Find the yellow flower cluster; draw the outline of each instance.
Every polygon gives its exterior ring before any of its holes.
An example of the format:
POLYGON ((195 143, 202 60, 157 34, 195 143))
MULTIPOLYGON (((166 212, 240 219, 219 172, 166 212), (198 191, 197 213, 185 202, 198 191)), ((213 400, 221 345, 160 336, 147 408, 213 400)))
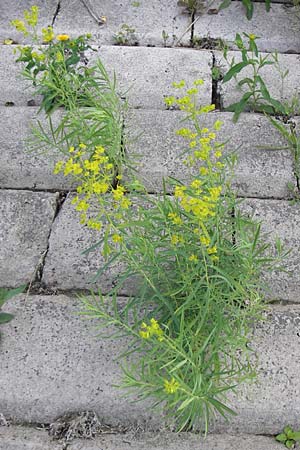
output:
POLYGON ((141 330, 139 332, 140 337, 144 339, 148 339, 154 336, 160 341, 164 340, 163 339, 163 331, 160 326, 158 322, 153 318, 150 321, 150 325, 147 325, 144 321, 141 326, 141 330))
POLYGON ((176 378, 172 378, 169 382, 169 380, 164 380, 164 389, 167 394, 174 394, 179 389, 180 385, 175 379, 176 378))
POLYGON ((39 9, 37 6, 32 6, 29 10, 25 10, 24 13, 24 17, 25 21, 17 19, 10 21, 11 25, 15 27, 18 32, 23 32, 24 36, 28 36, 29 34, 25 23, 26 21, 27 25, 33 28, 37 25, 39 9))
POLYGON ((54 39, 55 35, 52 26, 48 26, 47 28, 42 28, 42 37, 44 42, 46 43, 50 42, 54 39))

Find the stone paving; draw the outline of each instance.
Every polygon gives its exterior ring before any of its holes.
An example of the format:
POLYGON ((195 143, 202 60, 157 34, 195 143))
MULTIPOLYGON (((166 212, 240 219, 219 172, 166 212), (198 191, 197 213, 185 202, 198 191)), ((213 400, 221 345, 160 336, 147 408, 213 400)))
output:
MULTIPOLYGON (((234 183, 238 196, 247 198, 242 207, 263 222, 263 229, 273 239, 278 235, 291 252, 287 259, 287 272, 265 276, 271 287, 270 298, 283 303, 271 306, 270 321, 256 330, 253 345, 260 358, 259 383, 243 387, 238 400, 234 396, 231 402, 240 414, 228 425, 217 419, 213 431, 228 434, 211 436, 202 444, 192 435, 175 436, 158 433, 142 434, 141 437, 122 435, 99 437, 95 442, 75 441, 67 448, 73 450, 124 449, 161 450, 167 447, 173 449, 258 449, 275 450, 281 447, 271 438, 256 435, 278 434, 287 423, 299 428, 300 422, 299 392, 300 280, 300 249, 299 203, 291 204, 291 185, 296 192, 300 184, 294 175, 293 159, 282 139, 262 114, 244 112, 237 125, 232 122, 232 114, 223 109, 238 98, 233 81, 223 85, 211 79, 213 66, 226 70, 226 64, 218 47, 218 40, 233 40, 236 32, 250 32, 261 36, 258 47, 266 53, 278 49, 280 63, 289 70, 284 92, 280 92, 278 78, 272 66, 266 68, 264 74, 273 95, 286 100, 299 93, 300 11, 287 2, 274 2, 268 14, 263 3, 256 2, 253 21, 249 21, 242 15, 242 3, 234 0, 230 7, 217 14, 213 5, 206 14, 193 16, 174 0, 142 0, 138 2, 115 0, 95 0, 91 3, 95 14, 106 18, 105 24, 99 25, 80 0, 39 0, 42 26, 54 24, 56 31, 75 35, 92 32, 96 51, 88 54, 89 64, 100 56, 109 73, 116 73, 121 93, 127 92, 130 109, 124 125, 124 136, 129 154, 138 154, 138 170, 150 193, 156 194, 162 191, 162 177, 171 176, 186 182, 192 174, 176 160, 182 149, 181 139, 173 134, 182 119, 182 112, 166 110, 163 98, 174 93, 171 83, 183 79, 191 83, 196 77, 205 79, 198 99, 203 105, 218 100, 218 110, 204 118, 208 126, 218 118, 223 121, 222 137, 230 138, 225 152, 236 151, 239 157, 234 183), (124 23, 136 29, 125 47, 116 45, 116 35, 124 23), (238 438, 227 433, 243 433, 238 438)), ((61 176, 53 175, 54 155, 27 153, 25 141, 30 137, 30 126, 36 119, 40 100, 20 77, 13 52, 15 45, 3 45, 4 39, 11 38, 15 44, 27 44, 7 25, 10 19, 19 18, 32 1, 2 0, 0 7, 0 76, 0 287, 14 287, 24 283, 32 283, 32 292, 12 300, 5 308, 15 314, 15 320, 1 328, 0 414, 24 427, 0 427, 0 450, 59 450, 61 445, 50 440, 44 431, 26 427, 31 423, 46 424, 67 413, 94 410, 104 423, 149 431, 164 430, 163 419, 152 414, 145 403, 129 403, 111 386, 118 381, 119 367, 115 358, 122 345, 96 338, 96 331, 92 324, 78 316, 79 302, 76 293, 101 288, 104 292, 112 286, 119 271, 117 265, 95 282, 92 278, 103 262, 99 251, 86 255, 81 253, 100 236, 80 225, 71 203, 75 186, 61 176)), ((134 291, 134 282, 123 288, 121 303, 134 291)), ((238 54, 231 43, 229 55, 238 59, 238 54)))

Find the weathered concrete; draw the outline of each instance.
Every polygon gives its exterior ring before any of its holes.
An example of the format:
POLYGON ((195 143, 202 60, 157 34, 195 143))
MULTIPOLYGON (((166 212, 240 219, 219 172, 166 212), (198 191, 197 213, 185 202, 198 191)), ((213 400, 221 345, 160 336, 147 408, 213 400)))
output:
POLYGON ((291 249, 291 251, 282 264, 288 272, 274 272, 270 274, 265 274, 264 277, 269 285, 270 289, 269 297, 277 299, 282 299, 295 302, 299 302, 300 296, 300 256, 299 252, 300 244, 300 204, 297 203, 293 205, 286 201, 270 201, 254 199, 246 199, 241 206, 243 211, 262 222, 262 231, 269 235, 265 238, 274 244, 276 236, 281 239, 285 250, 291 249))
MULTIPOLYGON (((96 56, 100 57, 106 68, 110 72, 115 71, 121 92, 128 91, 129 105, 136 108, 141 108, 166 109, 164 102, 164 97, 171 95, 177 95, 182 92, 172 87, 172 82, 184 79, 190 87, 195 79, 202 78, 204 82, 199 91, 198 99, 203 104, 211 104, 211 76, 212 56, 209 51, 197 52, 191 49, 150 48, 146 47, 121 47, 101 46, 96 56)), ((95 60, 95 55, 91 55, 95 60)))
MULTIPOLYGON (((101 252, 103 249, 102 245, 86 255, 81 253, 94 245, 104 237, 102 231, 97 231, 89 229, 85 226, 79 223, 79 214, 71 203, 71 196, 65 202, 53 225, 49 241, 49 250, 45 262, 42 280, 48 287, 66 290, 73 289, 96 289, 100 288, 102 292, 106 292, 112 287, 114 279, 121 269, 119 263, 114 264, 108 271, 95 281, 94 280, 98 270, 103 266, 105 262, 101 252)), ((89 211, 93 214, 93 208, 89 211)))
MULTIPOLYGON (((48 423, 60 415, 70 412, 94 410, 104 424, 131 426, 138 426, 151 431, 164 426, 159 413, 152 414, 144 402, 129 403, 127 399, 120 397, 121 392, 111 386, 120 380, 120 368, 115 358, 124 348, 124 341, 95 339, 97 322, 83 319, 77 313, 80 309, 80 301, 63 296, 34 296, 27 299, 21 295, 6 304, 6 310, 15 314, 14 320, 1 328, 2 338, 0 342, 2 369, 0 373, 1 385, 6 387, 0 391, 0 399, 1 411, 7 419, 48 423)), ((252 346, 260 358, 259 381, 242 389, 239 398, 232 398, 232 405, 240 414, 227 425, 218 419, 215 429, 219 431, 261 434, 277 434, 288 423, 295 427, 299 426, 300 409, 298 399, 300 387, 299 371, 300 363, 298 348, 300 327, 299 316, 300 311, 299 306, 277 306, 272 308, 269 320, 261 327, 257 328, 252 346)))
MULTIPOLYGON (((282 450, 282 444, 276 442, 274 438, 262 436, 244 435, 237 435, 237 436, 225 434, 217 435, 208 435, 204 440, 201 436, 190 433, 148 433, 104 434, 99 436, 92 440, 79 440, 71 441, 68 446, 68 450, 164 450, 167 448, 171 450, 213 450, 238 450, 242 448, 245 450, 282 450)), ((53 440, 49 437, 46 431, 14 426, 10 427, 2 428, 0 434, 0 450, 61 450, 61 443, 53 440)))
MULTIPOLYGON (((233 1, 229 7, 221 11, 217 14, 210 15, 206 14, 200 17, 195 24, 194 29, 194 39, 204 38, 221 39, 227 41, 234 41, 236 33, 246 32, 255 34, 262 38, 257 41, 258 46, 261 51, 276 51, 290 53, 300 53, 300 45, 298 37, 300 30, 300 25, 296 7, 288 7, 281 4, 272 4, 270 12, 266 11, 264 3, 255 3, 253 18, 249 21, 246 17, 244 7, 240 1, 233 1)), ((214 4, 213 8, 217 7, 214 4)))
POLYGON ((94 0, 91 4, 94 13, 99 17, 105 16, 106 20, 105 24, 99 25, 82 4, 80 0, 62 0, 60 11, 55 22, 55 29, 59 32, 66 32, 72 36, 89 32, 91 33, 97 43, 104 43, 115 44, 117 40, 113 38, 120 30, 122 25, 125 24, 134 29, 134 36, 126 36, 129 40, 127 45, 173 46, 175 41, 184 34, 184 38, 180 41, 185 45, 189 45, 190 32, 184 33, 189 26, 191 21, 190 16, 184 13, 184 8, 179 7, 176 1, 170 0, 165 1, 157 0, 146 1, 142 0, 138 2, 131 1, 123 2, 119 0, 94 0), (163 38, 163 29, 169 37, 165 41, 163 38))
POLYGON ((39 6, 39 27, 42 28, 51 24, 55 14, 59 0, 35 0, 33 3, 32 0, 1 0, 0 9, 0 42, 9 38, 14 40, 15 42, 20 43, 28 41, 28 39, 24 39, 23 35, 15 30, 10 24, 10 21, 16 19, 23 20, 23 11, 30 8, 33 4, 39 6))
POLYGON ((155 428, 159 426, 159 419, 149 410, 144 410, 146 404, 130 403, 128 399, 120 398, 122 392, 112 386, 120 381, 120 369, 116 357, 124 346, 124 341, 106 340, 95 337, 99 332, 96 327, 97 323, 80 316, 81 302, 77 299, 60 296, 39 296, 30 297, 26 300, 24 296, 20 296, 6 304, 6 311, 15 314, 14 320, 1 328, 1 369, 0 373, 1 385, 6 387, 0 391, 0 411, 6 418, 19 421, 50 423, 60 416, 68 412, 91 410, 95 411, 104 423, 115 425, 119 423, 125 425, 146 424, 155 428))
MULTIPOLYGON (((291 101, 292 98, 299 95, 300 75, 297 69, 299 65, 300 59, 300 55, 286 55, 278 54, 278 62, 283 72, 289 69, 289 72, 282 83, 281 77, 275 65, 267 65, 261 69, 260 74, 264 81, 272 97, 282 101, 291 101)), ((233 78, 229 81, 225 83, 220 83, 220 89, 221 101, 224 107, 227 107, 231 104, 240 100, 244 91, 238 90, 237 85, 238 81, 249 76, 252 77, 252 70, 247 67, 238 74, 236 79, 233 78)), ((227 72, 229 66, 224 59, 221 52, 215 52, 216 60, 216 65, 220 67, 223 73, 227 72)), ((241 61, 241 56, 239 52, 232 52, 228 52, 228 60, 230 61, 234 56, 236 64, 241 61)), ((266 54, 262 53, 262 57, 266 54)))
MULTIPOLYGON (((224 123, 221 130, 217 135, 218 141, 230 141, 225 145, 226 152, 236 151, 239 161, 235 170, 234 186, 239 196, 284 198, 291 196, 286 183, 294 184, 292 157, 289 151, 277 150, 287 145, 279 134, 264 116, 256 114, 247 114, 241 115, 238 125, 232 122, 232 113, 221 113, 217 112, 200 117, 201 126, 211 128, 216 120, 220 120, 224 123), (263 149, 258 147, 270 147, 274 150, 263 149)), ((143 111, 131 111, 126 124, 126 128, 128 135, 128 148, 129 154, 139 154, 138 172, 150 193, 162 191, 162 178, 170 176, 184 182, 188 181, 191 177, 191 171, 181 162, 184 158, 181 154, 186 148, 184 139, 175 135, 176 130, 187 125, 181 121, 186 116, 180 111, 143 111), (135 141, 134 136, 139 136, 135 141)))
POLYGON ((0 107, 0 127, 2 131, 0 137, 0 187, 5 188, 52 189, 65 190, 73 187, 70 179, 61 175, 54 175, 53 170, 55 163, 60 158, 52 152, 48 152, 40 155, 35 152, 30 152, 26 150, 26 142, 31 136, 31 124, 37 125, 37 119, 43 122, 43 115, 37 116, 37 108, 11 107, 0 107))
POLYGON ((0 258, 1 262, 0 269, 0 286, 11 287, 15 287, 21 284, 27 283, 31 280, 47 249, 48 241, 48 237, 56 208, 56 195, 54 194, 28 192, 24 191, 2 190, 0 193, 0 258))
POLYGON ((22 67, 20 63, 16 63, 17 55, 13 54, 15 46, 6 46, 0 45, 0 57, 2 61, 5 61, 5 64, 1 64, 0 73, 0 77, 1 81, 0 86, 0 106, 4 106, 8 102, 13 102, 14 105, 20 106, 27 105, 27 102, 34 99, 34 91, 29 82, 22 78, 20 74, 22 67))

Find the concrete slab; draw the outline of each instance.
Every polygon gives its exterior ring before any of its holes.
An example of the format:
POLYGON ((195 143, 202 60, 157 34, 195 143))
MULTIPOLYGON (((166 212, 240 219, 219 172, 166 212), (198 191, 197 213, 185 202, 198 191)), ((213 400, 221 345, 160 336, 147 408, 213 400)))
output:
POLYGON ((0 267, 0 286, 7 287, 15 287, 30 282, 43 258, 47 249, 49 235, 56 208, 57 194, 39 193, 24 191, 0 190, 0 259, 2 263, 0 267))
MULTIPOLYGON (((42 280, 45 285, 54 289, 70 290, 71 289, 90 289, 97 290, 100 288, 102 292, 107 292, 113 285, 113 280, 120 271, 120 266, 118 262, 101 276, 101 277, 94 281, 97 272, 105 263, 103 256, 101 255, 102 245, 91 252, 87 254, 82 254, 85 250, 94 245, 104 237, 102 231, 91 230, 79 223, 79 214, 71 203, 72 196, 69 196, 63 206, 53 225, 49 241, 49 250, 46 257, 42 280)), ((90 212, 96 211, 96 202, 95 207, 91 208, 90 212)))
MULTIPOLYGON (((267 65, 263 67, 260 73, 272 97, 282 101, 291 101, 294 96, 298 97, 299 95, 300 74, 297 68, 300 62, 300 55, 285 54, 287 55, 279 54, 278 57, 278 61, 280 66, 283 71, 289 70, 289 72, 285 78, 283 83, 280 75, 274 65, 267 65)), ((233 77, 228 83, 220 83, 221 104, 225 107, 240 100, 244 91, 240 91, 237 87, 237 82, 244 78, 253 76, 251 69, 246 68, 237 75, 236 81, 233 77)), ((216 65, 220 67, 223 73, 227 72, 229 66, 223 58, 222 52, 215 52, 216 61, 216 65)), ((241 61, 240 52, 228 52, 228 58, 230 62, 234 56, 236 64, 241 61)), ((262 53, 263 57, 266 54, 262 53)))
POLYGON ((18 32, 10 25, 10 21, 16 19, 23 20, 23 12, 26 8, 28 10, 32 5, 36 5, 40 8, 39 15, 39 27, 42 28, 51 25, 53 19, 59 3, 59 0, 36 0, 33 2, 30 0, 1 0, 0 9, 0 43, 9 38, 14 40, 15 42, 20 43, 26 42, 22 34, 18 32))
POLYGON ((38 155, 34 152, 27 151, 26 141, 31 137, 31 124, 37 125, 37 119, 43 122, 43 115, 37 116, 37 108, 17 107, 0 107, 0 127, 2 131, 0 138, 0 188, 19 189, 48 189, 67 190, 73 188, 73 186, 69 179, 61 175, 54 175, 53 170, 55 163, 59 158, 52 152, 38 155))
MULTIPOLYGON (((211 128, 216 120, 220 120, 224 123, 218 135, 218 141, 229 141, 225 148, 227 153, 235 150, 239 159, 235 172, 234 186, 239 196, 287 198, 291 196, 286 183, 294 184, 292 157, 289 151, 277 150, 287 145, 284 141, 264 116, 256 114, 242 114, 237 125, 232 122, 233 114, 215 112, 200 118, 201 126, 211 128), (273 151, 259 148, 263 146, 273 148, 273 151)), ((128 153, 134 155, 139 153, 138 173, 149 191, 154 193, 162 191, 162 178, 169 176, 173 177, 186 183, 191 177, 191 171, 180 161, 184 159, 181 155, 185 148, 186 141, 182 138, 175 135, 176 130, 187 125, 182 123, 185 114, 178 111, 144 111, 140 110, 130 112, 125 128, 128 133, 128 153), (134 136, 137 136, 142 133, 135 141, 134 136)))
MULTIPOLYGON (((14 320, 1 328, 2 338, 0 342, 3 368, 0 373, 1 384, 6 388, 0 391, 1 412, 8 419, 29 422, 49 423, 59 416, 70 412, 94 410, 102 423, 114 426, 119 425, 151 431, 165 428, 160 414, 150 412, 145 402, 130 402, 120 396, 121 392, 111 386, 119 381, 120 369, 115 358, 124 347, 124 341, 104 340, 97 337, 96 323, 84 319, 77 314, 80 308, 79 301, 65 296, 32 296, 26 300, 24 295, 20 295, 6 304, 6 310, 15 314, 14 320)), ((240 397, 232 399, 232 405, 240 414, 228 424, 218 419, 214 430, 230 433, 278 434, 287 423, 296 428, 299 424, 300 410, 298 398, 300 388, 299 371, 300 364, 299 353, 300 311, 299 306, 274 306, 266 323, 256 329, 252 346, 260 358, 258 382, 242 387, 240 397)), ((229 448, 220 444, 216 448, 229 448)))
POLYGON ((8 103, 12 103, 17 106, 26 106, 28 101, 34 101, 34 91, 29 82, 22 78, 20 74, 22 69, 20 64, 15 62, 18 56, 14 54, 14 50, 15 46, 10 46, 0 45, 0 57, 2 61, 5 61, 5 64, 1 64, 0 73, 0 106, 4 106, 8 103))
POLYGON ((271 274, 264 274, 264 278, 269 286, 271 291, 269 295, 271 298, 287 300, 294 302, 299 302, 300 296, 300 258, 299 254, 300 242, 300 203, 292 204, 286 201, 247 199, 241 206, 243 211, 258 220, 262 222, 262 231, 268 234, 267 239, 271 242, 275 242, 275 238, 279 237, 282 241, 286 250, 292 250, 283 263, 288 272, 274 272, 271 274))
MULTIPOLYGON (((98 436, 92 440, 79 439, 69 443, 68 448, 72 450, 114 450, 164 450, 167 448, 171 450, 213 450, 239 450, 241 447, 245 450, 278 450, 282 449, 282 444, 276 442, 273 437, 246 435, 239 435, 237 436, 224 434, 220 435, 208 435, 205 440, 201 436, 190 433, 149 433, 106 434, 98 436)), ((46 431, 14 426, 1 429, 0 442, 0 450, 61 450, 61 443, 55 442, 48 436, 46 431)))
MULTIPOLYGON (((95 0, 89 3, 95 15, 99 17, 105 16, 106 20, 105 24, 99 25, 84 6, 80 0, 62 0, 60 10, 55 22, 55 28, 59 33, 65 32, 73 36, 85 33, 92 33, 94 40, 98 43, 102 43, 115 44, 114 35, 118 34, 123 24, 125 24, 134 29, 133 35, 125 33, 124 39, 129 38, 128 45, 172 46, 177 39, 184 34, 185 30, 189 27, 191 20, 190 16, 184 13, 184 9, 179 6, 172 0, 163 1, 159 0, 151 0, 151 2, 145 0, 124 2, 119 0, 95 0), (163 38, 163 30, 168 36, 168 40, 163 38)), ((185 34, 181 42, 185 45, 189 45, 190 32, 185 34)))
POLYGON ((278 4, 272 3, 270 12, 266 11, 264 3, 255 3, 253 18, 249 21, 246 17, 244 7, 240 1, 233 1, 229 7, 221 11, 217 14, 206 14, 200 17, 195 24, 194 29, 194 38, 200 40, 204 38, 221 39, 227 41, 233 41, 236 34, 241 32, 252 33, 260 37, 257 42, 260 50, 270 52, 277 50, 278 52, 287 53, 300 53, 300 45, 298 37, 300 30, 300 24, 297 15, 297 8, 278 4))
POLYGON ((100 57, 105 66, 110 73, 115 71, 121 92, 128 91, 127 97, 130 107, 148 109, 166 109, 164 102, 164 97, 179 94, 178 89, 172 88, 172 82, 184 79, 190 87, 195 79, 202 78, 204 82, 199 91, 199 102, 203 104, 210 104, 212 90, 211 76, 212 56, 209 51, 197 52, 191 49, 152 48, 144 47, 129 47, 101 46, 96 56, 100 57))

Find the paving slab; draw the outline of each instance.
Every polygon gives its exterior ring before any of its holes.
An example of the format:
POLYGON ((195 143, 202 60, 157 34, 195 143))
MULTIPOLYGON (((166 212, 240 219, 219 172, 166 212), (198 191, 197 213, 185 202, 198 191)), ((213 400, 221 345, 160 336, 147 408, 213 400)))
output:
MULTIPOLYGON (((79 316, 80 303, 78 299, 62 296, 28 296, 20 295, 6 304, 6 311, 16 314, 14 320, 1 328, 1 336, 0 347, 2 356, 1 385, 6 387, 0 391, 1 413, 8 419, 21 422, 50 423, 59 416, 70 412, 95 411, 102 424, 129 427, 150 431, 165 428, 160 414, 151 412, 146 402, 133 402, 121 397, 121 392, 112 386, 120 381, 120 368, 115 357, 124 349, 125 342, 96 338, 97 332, 96 323, 79 316)), ((300 389, 299 370, 300 365, 299 352, 300 311, 299 306, 278 306, 271 307, 268 320, 257 328, 251 345, 258 354, 260 360, 258 381, 242 388, 238 397, 233 397, 231 403, 239 415, 228 424, 218 419, 214 427, 215 431, 233 433, 278 434, 288 422, 293 427, 299 426, 300 410, 298 399, 300 389)))
MULTIPOLYGON (((282 101, 291 101, 295 96, 298 97, 299 95, 300 74, 297 68, 299 67, 300 59, 300 55, 286 54, 287 55, 278 54, 278 62, 282 71, 289 71, 282 84, 282 79, 275 65, 267 65, 261 69, 260 73, 272 97, 282 101)), ((221 103, 225 107, 240 100, 245 91, 242 91, 237 88, 237 83, 242 79, 248 77, 252 77, 252 72, 250 68, 245 68, 237 75, 236 79, 232 78, 229 82, 219 84, 220 89, 221 103)), ((221 68, 222 73, 226 73, 229 67, 227 63, 224 59, 222 53, 215 51, 216 65, 221 68)), ((239 52, 232 51, 228 52, 228 61, 230 61, 234 58, 236 63, 241 62, 241 56, 239 52)), ((266 54, 262 52, 261 56, 265 56, 266 54)))
MULTIPOLYGON (((79 439, 70 442, 68 446, 68 450, 164 450, 167 448, 171 450, 213 450, 237 450, 242 447, 245 450, 278 450, 282 449, 282 444, 276 442, 273 437, 246 435, 236 435, 238 436, 224 434, 218 435, 208 435, 205 440, 201 436, 190 433, 149 433, 134 433, 103 435, 97 436, 94 440, 79 439)), ((0 434, 0 450, 62 450, 62 442, 53 441, 48 435, 47 431, 30 428, 12 426, 2 428, 0 434)))
MULTIPOLYGON (((49 249, 45 262, 43 273, 42 282, 48 287, 52 289, 70 290, 75 289, 89 289, 96 290, 100 289, 104 293, 113 287, 117 275, 121 269, 120 263, 116 263, 100 277, 95 279, 98 270, 106 263, 101 253, 103 249, 102 245, 87 254, 83 254, 83 252, 104 238, 102 231, 91 230, 86 226, 79 223, 79 214, 71 203, 73 197, 71 194, 66 200, 52 227, 51 234, 49 240, 49 249)), ((93 207, 89 210, 92 215, 96 210, 96 202, 93 207)), ((133 289, 133 285, 129 284, 128 289, 133 289)))
POLYGON ((1 262, 0 269, 0 286, 7 287, 16 287, 22 284, 29 283, 35 275, 35 271, 41 263, 47 249, 48 242, 48 238, 56 209, 56 204, 57 194, 37 193, 26 191, 0 190, 0 258, 1 262))
POLYGON ((164 48, 130 47, 101 46, 96 56, 100 57, 106 68, 111 73, 115 71, 121 92, 128 91, 127 97, 130 107, 148 109, 166 109, 163 98, 172 95, 178 95, 178 89, 172 88, 172 82, 184 79, 188 86, 192 87, 193 81, 200 78, 204 79, 204 83, 199 91, 198 98, 199 102, 206 104, 210 104, 212 95, 211 70, 212 64, 212 57, 211 52, 207 51, 196 52, 192 49, 164 48))
POLYGON ((0 43, 9 38, 14 40, 15 42, 20 43, 26 42, 29 39, 24 39, 23 35, 15 30, 10 24, 10 21, 16 19, 23 20, 23 12, 26 8, 28 10, 33 5, 37 5, 39 8, 39 26, 42 28, 51 25, 56 12, 59 0, 35 0, 34 2, 31 0, 1 0, 0 9, 0 43))
POLYGON ((120 32, 122 25, 125 24, 134 29, 133 35, 130 33, 125 34, 124 39, 128 39, 127 45, 171 46, 183 35, 182 44, 189 45, 190 32, 185 33, 191 22, 191 18, 189 14, 184 13, 184 8, 178 6, 177 2, 172 0, 163 1, 159 0, 151 0, 151 2, 145 0, 124 2, 119 0, 95 0, 89 3, 94 14, 99 17, 105 16, 106 20, 104 24, 99 25, 80 0, 62 0, 60 10, 55 21, 55 30, 60 33, 63 32, 74 36, 85 33, 91 33, 94 40, 98 43, 105 43, 114 44, 118 41, 113 37, 120 32), (163 30, 167 36, 163 37, 163 30))
POLYGON ((26 142, 31 136, 31 124, 36 125, 38 119, 43 123, 43 115, 37 115, 38 108, 31 107, 0 107, 0 127, 2 131, 0 138, 0 188, 21 189, 50 189, 65 190, 75 188, 68 178, 61 175, 53 175, 53 169, 56 161, 62 158, 50 152, 38 154, 27 150, 26 142))
MULTIPOLYGON (((255 3, 254 12, 252 20, 246 18, 244 7, 240 1, 233 1, 229 7, 216 14, 205 14, 198 19, 194 26, 194 36, 195 40, 200 39, 200 46, 203 38, 221 39, 224 41, 234 41, 235 35, 242 32, 251 33, 260 37, 257 43, 260 50, 270 52, 277 50, 278 52, 287 53, 300 53, 300 45, 298 37, 300 30, 300 24, 297 12, 297 7, 292 7, 281 4, 272 3, 270 11, 266 11, 264 3, 255 3)), ((217 7, 214 4, 213 8, 217 7)))
MULTIPOLYGON (((233 113, 225 113, 215 112, 199 118, 201 126, 211 128, 216 120, 220 120, 224 123, 221 130, 217 135, 217 140, 221 142, 229 140, 225 148, 227 153, 234 151, 238 154, 238 163, 235 170, 235 177, 233 185, 239 196, 288 198, 290 194, 287 183, 295 184, 292 157, 289 151, 281 150, 286 144, 267 119, 263 115, 255 114, 242 114, 237 125, 232 122, 233 113)), ((186 114, 179 111, 161 111, 139 110, 130 112, 125 128, 128 134, 128 154, 138 155, 138 173, 149 191, 154 193, 162 191, 162 179, 170 176, 184 182, 188 182, 191 178, 191 170, 182 163, 183 158, 182 153, 186 148, 184 139, 175 135, 175 131, 188 124, 182 122, 186 114), (134 139, 135 135, 140 137, 134 139)))
POLYGON ((243 211, 258 220, 262 222, 262 232, 267 233, 267 241, 274 243, 276 236, 280 238, 284 246, 284 250, 290 250, 290 254, 284 259, 283 264, 287 272, 274 272, 263 276, 270 288, 270 293, 267 295, 272 298, 286 300, 294 302, 299 302, 300 296, 300 255, 299 251, 300 247, 300 203, 292 204, 286 201, 250 199, 246 199, 241 207, 243 211))

